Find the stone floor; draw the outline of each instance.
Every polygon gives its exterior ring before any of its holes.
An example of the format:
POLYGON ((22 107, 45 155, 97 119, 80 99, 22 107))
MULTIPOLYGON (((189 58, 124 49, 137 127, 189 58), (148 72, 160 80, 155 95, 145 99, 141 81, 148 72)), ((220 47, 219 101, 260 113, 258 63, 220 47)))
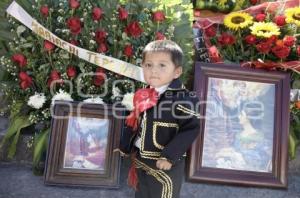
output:
MULTIPOLYGON (((128 169, 127 162, 125 162, 121 168, 121 177, 120 188, 116 190, 103 189, 87 188, 64 187, 50 186, 44 185, 43 178, 42 176, 34 176, 32 173, 31 168, 29 165, 0 162, 0 198, 32 198, 30 197, 38 198, 83 198, 127 198, 134 197, 134 191, 127 186, 125 177, 128 169)), ((241 187, 222 185, 195 183, 184 182, 181 193, 181 198, 239 198, 300 198, 300 173, 290 172, 288 176, 288 190, 279 190, 264 188, 241 187)))
MULTIPOLYGON (((126 176, 128 169, 130 163, 126 160, 122 161, 120 183, 120 188, 115 190, 105 189, 65 187, 49 186, 44 185, 43 177, 33 175, 30 164, 26 161, 18 160, 7 162, 0 160, 0 198, 69 198, 120 198, 127 198, 134 197, 134 192, 126 185, 126 176)), ((289 161, 288 182, 288 187, 286 190, 265 188, 243 187, 224 185, 184 182, 181 191, 181 198, 232 198, 300 198, 300 150, 298 153, 297 160, 289 161)), ((5 129, 7 126, 7 120, 0 117, 0 136, 4 134, 5 129)))

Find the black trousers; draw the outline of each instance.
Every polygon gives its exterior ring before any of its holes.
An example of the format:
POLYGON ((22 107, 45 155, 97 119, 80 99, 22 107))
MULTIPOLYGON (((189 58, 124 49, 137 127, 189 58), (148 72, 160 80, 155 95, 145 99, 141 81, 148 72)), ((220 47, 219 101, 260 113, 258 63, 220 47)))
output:
POLYGON ((147 159, 146 161, 137 158, 136 163, 138 179, 138 183, 137 190, 135 194, 135 198, 180 198, 180 191, 184 175, 184 168, 185 160, 182 160, 174 165, 173 165, 171 169, 167 171, 160 170, 155 167, 156 160, 151 160, 151 163, 147 163, 147 159))

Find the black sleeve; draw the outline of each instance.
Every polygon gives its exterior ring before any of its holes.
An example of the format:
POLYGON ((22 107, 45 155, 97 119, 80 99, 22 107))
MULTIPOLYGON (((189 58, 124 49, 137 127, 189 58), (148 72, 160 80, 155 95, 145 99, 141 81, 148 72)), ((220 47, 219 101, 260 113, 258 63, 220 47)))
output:
POLYGON ((120 152, 127 154, 130 154, 132 150, 133 146, 133 141, 135 137, 135 133, 133 132, 132 128, 125 125, 125 127, 123 129, 121 138, 120 143, 120 147, 119 145, 120 152))
POLYGON ((200 131, 200 126, 199 101, 196 96, 190 97, 190 96, 177 102, 175 106, 175 115, 178 117, 176 118, 179 128, 177 135, 166 145, 162 151, 161 156, 162 158, 166 158, 174 164, 179 160, 180 160, 184 153, 186 152, 198 135, 200 131))

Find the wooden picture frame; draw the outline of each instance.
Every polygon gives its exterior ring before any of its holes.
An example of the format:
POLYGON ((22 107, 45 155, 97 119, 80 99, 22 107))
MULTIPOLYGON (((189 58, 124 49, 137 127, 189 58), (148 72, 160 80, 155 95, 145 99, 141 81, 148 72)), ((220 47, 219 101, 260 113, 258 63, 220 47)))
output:
POLYGON ((120 157, 118 152, 113 152, 114 148, 118 148, 123 124, 122 116, 124 111, 115 109, 111 105, 103 104, 80 103, 72 102, 65 102, 61 101, 55 103, 52 116, 50 139, 49 141, 44 179, 45 184, 52 185, 77 186, 115 188, 119 188, 120 162, 120 157))
POLYGON ((237 65, 232 65, 214 64, 197 62, 195 68, 195 73, 194 88, 200 100, 200 110, 202 118, 200 128, 200 134, 191 147, 188 168, 188 180, 196 182, 208 182, 230 184, 283 188, 287 187, 288 138, 289 122, 289 98, 290 96, 289 73, 285 72, 260 70, 259 69, 243 68, 237 65))

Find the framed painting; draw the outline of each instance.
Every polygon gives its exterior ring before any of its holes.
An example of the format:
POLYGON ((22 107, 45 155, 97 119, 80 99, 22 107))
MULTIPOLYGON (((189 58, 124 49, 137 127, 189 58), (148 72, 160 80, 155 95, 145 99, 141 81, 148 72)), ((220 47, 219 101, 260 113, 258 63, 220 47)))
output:
POLYGON ((115 188, 119 187, 120 158, 118 153, 114 153, 113 149, 118 147, 123 123, 121 118, 123 114, 123 110, 114 110, 111 106, 104 104, 73 103, 71 102, 56 102, 53 111, 50 137, 47 155, 45 178, 45 184, 54 185, 86 186, 93 187, 100 187, 115 188))
POLYGON ((248 68, 244 68, 234 65, 213 64, 196 62, 194 88, 200 99, 200 110, 202 118, 200 128, 200 135, 191 147, 189 162, 188 179, 192 181, 201 182, 210 182, 283 188, 287 186, 288 139, 289 121, 289 99, 290 95, 289 76, 288 72, 268 71, 248 68))

